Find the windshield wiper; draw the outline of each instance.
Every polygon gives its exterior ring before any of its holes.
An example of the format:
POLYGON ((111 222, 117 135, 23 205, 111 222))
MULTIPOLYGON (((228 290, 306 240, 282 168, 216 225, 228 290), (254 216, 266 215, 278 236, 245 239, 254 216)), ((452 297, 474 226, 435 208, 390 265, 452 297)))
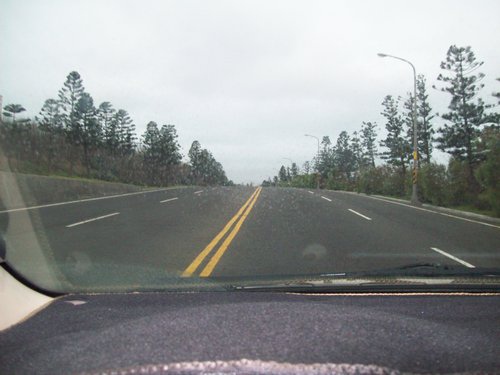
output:
POLYGON ((371 270, 351 273, 350 276, 421 276, 446 277, 450 276, 491 277, 500 277, 500 269, 496 268, 492 268, 476 267, 472 268, 456 265, 449 265, 437 263, 414 263, 398 267, 378 270, 371 270))
POLYGON ((249 291, 338 292, 354 291, 358 292, 389 291, 428 291, 432 289, 451 291, 465 288, 476 292, 493 290, 498 291, 500 287, 500 269, 488 268, 467 268, 462 266, 444 265, 433 263, 416 263, 394 268, 356 272, 326 273, 311 275, 292 276, 280 278, 275 277, 264 279, 241 282, 235 280, 229 286, 226 282, 227 290, 236 291, 249 291))

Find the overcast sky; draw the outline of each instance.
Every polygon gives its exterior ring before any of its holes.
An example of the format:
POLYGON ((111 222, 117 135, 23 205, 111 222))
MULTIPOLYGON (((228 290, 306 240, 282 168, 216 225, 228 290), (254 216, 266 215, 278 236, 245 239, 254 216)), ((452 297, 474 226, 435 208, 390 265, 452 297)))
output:
POLYGON ((403 57, 413 62, 419 72, 427 77, 431 104, 436 112, 444 112, 449 101, 448 95, 430 88, 439 73, 439 66, 451 44, 470 46, 484 65, 480 70, 486 74, 483 96, 486 102, 495 103, 490 93, 500 90, 500 84, 494 79, 500 77, 500 1, 285 1, 183 1, 0 0, 0 91, 4 104, 19 103, 26 107, 28 117, 37 115, 45 99, 55 97, 69 72, 76 69, 82 76, 84 85, 97 104, 107 101, 128 111, 136 124, 138 133, 142 134, 148 121, 155 121, 159 124, 175 124, 184 156, 193 140, 199 140, 223 165, 229 178, 237 182, 259 182, 276 174, 280 165, 289 163, 289 158, 301 165, 316 153, 316 141, 303 135, 329 136, 334 143, 341 130, 359 131, 362 121, 377 121, 382 135, 381 103, 385 94, 404 95, 413 88, 410 66, 396 60, 376 57, 378 51, 403 57))

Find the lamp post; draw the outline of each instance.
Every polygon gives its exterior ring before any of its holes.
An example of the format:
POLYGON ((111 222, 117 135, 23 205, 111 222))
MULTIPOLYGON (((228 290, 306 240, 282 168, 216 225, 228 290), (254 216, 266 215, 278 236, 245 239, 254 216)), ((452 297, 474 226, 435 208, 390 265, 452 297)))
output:
POLYGON ((315 138, 317 141, 317 160, 316 164, 317 182, 317 188, 319 191, 319 164, 320 146, 320 142, 319 138, 313 135, 307 134, 305 134, 305 136, 315 138))
POLYGON ((413 135, 413 162, 412 185, 412 190, 411 203, 414 205, 420 205, 418 197, 418 188, 417 184, 418 174, 418 146, 417 113, 417 78, 415 66, 409 61, 400 57, 382 53, 378 53, 377 55, 382 58, 387 57, 393 58, 404 62, 408 64, 412 67, 414 79, 414 96, 412 105, 413 135))

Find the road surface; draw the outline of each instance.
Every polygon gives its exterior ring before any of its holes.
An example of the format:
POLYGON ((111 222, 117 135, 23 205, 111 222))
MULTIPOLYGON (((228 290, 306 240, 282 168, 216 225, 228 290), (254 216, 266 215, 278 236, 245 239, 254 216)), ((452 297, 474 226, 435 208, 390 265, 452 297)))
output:
POLYGON ((10 219, 6 235, 8 259, 26 273, 35 272, 37 262, 73 263, 74 269, 82 274, 96 265, 117 266, 162 270, 166 275, 203 277, 220 276, 282 275, 357 271, 396 267, 423 262, 469 267, 500 267, 500 225, 415 207, 396 201, 343 192, 287 188, 223 187, 188 187, 145 192, 38 207, 0 212, 0 220, 10 219), (38 259, 26 238, 32 238, 44 252, 43 259, 38 259))

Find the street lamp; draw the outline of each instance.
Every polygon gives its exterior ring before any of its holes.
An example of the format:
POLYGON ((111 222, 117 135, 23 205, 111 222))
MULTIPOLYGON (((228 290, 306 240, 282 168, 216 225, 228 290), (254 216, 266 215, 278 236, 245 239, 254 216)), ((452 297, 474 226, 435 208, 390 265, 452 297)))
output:
POLYGON ((405 59, 395 56, 387 54, 381 53, 376 54, 381 58, 388 57, 393 58, 404 62, 408 64, 412 67, 413 71, 414 79, 414 98, 412 107, 413 129, 413 162, 412 185, 412 190, 411 203, 415 205, 420 205, 418 197, 417 176, 418 178, 418 150, 417 117, 417 78, 415 66, 409 61, 405 59))
POLYGON ((319 138, 313 135, 307 134, 305 134, 305 136, 315 138, 317 141, 317 160, 316 164, 317 180, 317 188, 319 191, 319 164, 320 146, 320 142, 319 138))

